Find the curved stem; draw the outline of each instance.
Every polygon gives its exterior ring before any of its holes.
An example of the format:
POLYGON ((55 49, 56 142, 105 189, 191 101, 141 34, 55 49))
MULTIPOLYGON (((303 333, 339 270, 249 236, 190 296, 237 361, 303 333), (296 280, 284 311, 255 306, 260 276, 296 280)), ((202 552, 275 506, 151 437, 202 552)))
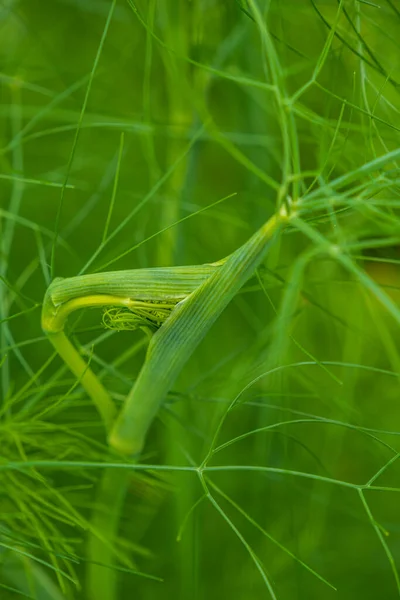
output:
POLYGON ((138 454, 142 450, 148 430, 165 397, 189 358, 215 321, 234 296, 254 272, 264 257, 276 234, 288 221, 286 210, 282 208, 280 213, 271 217, 243 246, 238 249, 202 284, 185 300, 176 306, 167 320, 151 339, 143 367, 118 416, 109 437, 109 444, 119 452, 129 455, 138 454))
POLYGON ((111 429, 113 423, 116 417, 117 411, 115 406, 109 394, 102 384, 66 336, 63 331, 53 333, 47 333, 49 340, 67 365, 80 382, 96 406, 101 416, 107 431, 111 429))

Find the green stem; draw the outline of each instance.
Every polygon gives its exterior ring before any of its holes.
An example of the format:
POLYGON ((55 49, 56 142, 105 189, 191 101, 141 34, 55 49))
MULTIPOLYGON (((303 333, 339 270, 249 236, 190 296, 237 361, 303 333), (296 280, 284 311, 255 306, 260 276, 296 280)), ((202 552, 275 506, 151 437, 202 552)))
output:
POLYGON ((86 586, 89 600, 117 600, 118 571, 112 568, 115 561, 116 553, 115 544, 118 537, 122 511, 131 474, 129 470, 108 468, 104 472, 99 485, 91 520, 91 531, 89 535, 87 548, 88 564, 86 574, 86 586), (101 533, 101 540, 96 533, 101 533))
POLYGON ((143 269, 84 275, 65 279, 57 278, 51 283, 45 295, 42 313, 42 327, 51 342, 64 361, 81 383, 99 411, 107 431, 109 431, 116 416, 116 409, 107 391, 65 335, 64 330, 65 324, 70 314, 78 309, 109 306, 132 308, 146 301, 163 301, 172 306, 183 299, 218 269, 218 265, 196 265, 185 267, 143 269))
MULTIPOLYGON (((47 293, 44 302, 42 316, 42 326, 54 348, 80 382, 97 408, 102 418, 106 431, 109 432, 116 417, 117 410, 108 392, 64 333, 65 322, 70 314, 77 309, 88 307, 100 307, 110 305, 128 306, 131 299, 110 295, 97 293, 77 297, 77 291, 85 285, 76 287, 76 281, 67 280, 63 287, 64 280, 54 280, 47 293), (55 298, 65 293, 64 302, 54 303, 55 298)), ((117 572, 113 568, 116 552, 115 543, 118 533, 121 513, 129 480, 129 472, 123 470, 106 469, 101 478, 92 515, 87 547, 88 563, 86 574, 87 589, 90 600, 116 600, 117 572)), ((89 287, 94 285, 93 278, 89 278, 89 287)))
POLYGON ((161 328, 155 333, 150 342, 143 367, 116 421, 109 438, 110 445, 120 452, 129 455, 141 453, 148 430, 156 414, 183 367, 215 321, 233 297, 253 273, 264 257, 275 234, 287 220, 286 210, 282 210, 280 214, 275 215, 244 244, 225 260, 217 270, 184 301, 179 303, 161 328))
MULTIPOLYGON (((286 217, 286 212, 273 217, 240 248, 225 259, 211 265, 131 272, 127 278, 121 273, 93 275, 54 281, 46 294, 42 316, 42 325, 54 347, 81 383, 98 408, 109 434, 109 444, 122 453, 135 454, 141 451, 148 430, 163 400, 188 359, 216 319, 247 279, 252 275, 267 251, 270 242, 286 217), (173 297, 172 311, 150 342, 145 362, 119 416, 115 418, 116 410, 108 393, 64 334, 64 325, 71 312, 83 307, 106 306, 121 306, 128 307, 146 300, 166 301, 170 304, 173 297)), ((118 578, 113 566, 118 551, 116 545, 122 509, 129 480, 129 472, 110 468, 105 470, 99 485, 88 542, 87 592, 90 600, 116 600, 118 578)))
MULTIPOLYGON (((157 302, 159 307, 162 300, 166 307, 172 306, 187 296, 216 269, 219 265, 197 265, 186 267, 175 267, 168 269, 147 269, 85 275, 64 279, 59 278, 54 280, 47 291, 44 301, 42 315, 42 327, 55 349, 80 382, 98 409, 108 433, 116 417, 116 409, 107 391, 66 336, 64 332, 65 323, 72 312, 82 308, 112 306, 132 308, 141 307, 147 302, 157 302)), ((87 550, 89 560, 86 577, 87 592, 89 600, 116 600, 118 577, 113 565, 119 553, 115 543, 117 539, 122 509, 129 481, 129 473, 123 470, 105 469, 100 481, 92 514, 87 550)), ((120 561, 125 560, 121 554, 120 561)))
POLYGON ((107 391, 97 377, 85 362, 76 349, 66 336, 63 331, 53 333, 47 333, 48 338, 66 364, 82 385, 95 404, 101 416, 107 431, 111 429, 113 423, 116 417, 117 411, 115 406, 107 391))

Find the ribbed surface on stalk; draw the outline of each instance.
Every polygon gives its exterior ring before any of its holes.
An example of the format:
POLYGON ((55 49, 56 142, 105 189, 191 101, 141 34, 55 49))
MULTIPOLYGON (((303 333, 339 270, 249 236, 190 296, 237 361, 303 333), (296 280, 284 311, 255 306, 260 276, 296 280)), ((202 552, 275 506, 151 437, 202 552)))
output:
POLYGON ((201 265, 157 268, 126 270, 112 272, 91 274, 68 278, 54 280, 49 290, 52 302, 57 306, 74 298, 97 294, 108 294, 140 300, 153 300, 159 298, 183 298, 193 291, 207 279, 219 266, 207 265, 201 265))
POLYGON ((111 433, 110 444, 120 451, 129 454, 137 453, 142 449, 147 431, 158 409, 186 362, 220 314, 238 291, 251 276, 266 254, 271 240, 279 225, 279 219, 273 217, 251 237, 249 241, 232 254, 211 276, 190 295, 186 301, 178 305, 169 318, 153 337, 150 343, 144 364, 137 380, 111 433))

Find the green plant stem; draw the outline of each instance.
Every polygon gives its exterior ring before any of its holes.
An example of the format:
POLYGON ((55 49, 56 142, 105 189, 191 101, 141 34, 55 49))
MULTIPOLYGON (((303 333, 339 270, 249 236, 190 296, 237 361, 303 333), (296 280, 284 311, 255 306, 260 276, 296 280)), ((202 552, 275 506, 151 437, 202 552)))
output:
MULTIPOLYGON (((98 409, 104 423, 106 431, 109 432, 116 417, 116 409, 107 391, 64 333, 65 324, 70 314, 78 309, 110 306, 129 308, 146 303, 163 301, 168 308, 186 297, 204 281, 218 268, 219 265, 199 265, 184 267, 174 267, 167 269, 144 269, 85 275, 64 279, 55 279, 49 287, 44 300, 42 315, 42 328, 61 357, 80 382, 98 409)), ((88 562, 86 577, 87 594, 90 600, 117 600, 117 573, 113 567, 118 550, 115 545, 119 529, 122 509, 129 480, 129 472, 109 468, 105 470, 100 481, 92 514, 87 550, 88 562)))
POLYGON ((144 364, 136 381, 130 392, 111 432, 109 440, 110 445, 120 452, 129 455, 139 454, 143 447, 148 430, 166 395, 191 355, 225 307, 253 273, 267 252, 271 240, 287 219, 286 210, 272 217, 241 247, 228 257, 218 269, 184 301, 179 303, 165 323, 151 339, 144 364))
POLYGON ((91 520, 91 529, 88 539, 87 551, 88 563, 86 571, 86 587, 89 600, 117 600, 117 594, 118 572, 113 567, 116 555, 115 545, 118 535, 123 507, 131 475, 130 470, 108 468, 104 472, 100 481, 96 496, 96 501, 91 520), (101 534, 101 539, 97 533, 101 534))
MULTIPOLYGON (((125 497, 130 474, 125 471, 108 468, 102 475, 97 492, 95 505, 92 512, 90 532, 88 536, 86 580, 88 597, 92 600, 116 600, 117 573, 112 567, 115 560, 114 544, 118 533, 121 512, 125 497)), ((95 404, 102 418, 106 431, 110 430, 117 414, 116 408, 107 391, 67 337, 63 330, 47 333, 48 338, 61 357, 77 378, 95 404)), ((105 295, 99 296, 74 299, 66 303, 58 314, 58 320, 53 321, 53 327, 63 327, 66 319, 72 310, 86 306, 104 305, 105 295)), ((116 298, 111 298, 113 305, 116 298)), ((45 325, 50 323, 44 319, 45 325)))
POLYGON ((48 333, 48 338, 63 360, 80 382, 88 394, 93 400, 102 418, 106 431, 109 431, 115 419, 117 412, 116 408, 109 394, 102 384, 66 336, 63 331, 53 333, 48 333))
POLYGON ((185 267, 175 267, 168 269, 143 269, 84 275, 65 279, 57 278, 50 285, 45 295, 42 313, 42 327, 51 342, 64 361, 78 379, 96 406, 103 420, 108 433, 116 416, 116 409, 107 391, 64 333, 65 324, 70 314, 78 309, 113 306, 129 308, 142 301, 160 301, 165 300, 173 304, 184 298, 195 289, 217 269, 217 265, 196 265, 185 267))
MULTIPOLYGON (((252 275, 267 251, 270 242, 286 217, 286 211, 274 216, 240 248, 227 258, 213 265, 130 272, 130 282, 118 273, 87 276, 55 281, 46 294, 42 317, 42 325, 53 345, 96 404, 109 434, 109 444, 124 454, 138 454, 142 450, 148 430, 163 400, 185 363, 222 311, 245 282, 252 275), (151 339, 144 365, 127 399, 119 417, 115 420, 116 410, 107 392, 64 334, 64 325, 70 313, 80 308, 99 306, 129 306, 145 299, 171 301, 171 297, 175 299, 171 314, 151 339)), ((109 468, 105 470, 99 485, 88 541, 87 593, 90 600, 117 600, 117 576, 113 566, 118 550, 115 545, 120 525, 121 515, 129 479, 129 472, 109 468)))

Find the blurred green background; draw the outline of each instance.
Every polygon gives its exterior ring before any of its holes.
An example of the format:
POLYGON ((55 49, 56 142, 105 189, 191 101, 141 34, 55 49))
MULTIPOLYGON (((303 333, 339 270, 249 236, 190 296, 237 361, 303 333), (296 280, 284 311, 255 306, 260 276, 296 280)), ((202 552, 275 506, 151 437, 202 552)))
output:
MULTIPOLYGON (((294 198, 399 147, 400 7, 395 0, 376 3, 357 0, 258 0, 137 0, 3 0, 0 6, 0 308, 1 312, 0 539, 0 598, 89 599, 87 536, 102 470, 88 464, 120 461, 109 455, 97 413, 41 333, 40 304, 52 277, 107 270, 213 262, 234 251, 273 213, 279 187, 294 198), (112 210, 107 237, 103 235, 111 205, 112 210), (27 469, 6 467, 28 461, 27 469)), ((271 252, 259 272, 229 306, 188 363, 152 429, 142 461, 167 468, 133 476, 121 518, 115 598, 199 600, 269 598, 284 600, 394 599, 400 596, 397 569, 400 559, 398 435, 400 431, 399 388, 400 365, 398 323, 363 282, 326 254, 306 255, 315 243, 291 229, 271 252), (204 494, 196 471, 228 406, 239 393, 240 401, 223 422, 217 445, 259 428, 271 427, 223 448, 209 464, 224 469, 206 472, 210 495, 190 510, 204 494), (293 555, 334 586, 334 590, 299 563, 293 555), (189 472, 175 472, 172 465, 190 466, 189 472), (369 481, 382 489, 361 490, 369 481)), ((359 181, 361 191, 345 189, 354 200, 336 211, 333 195, 307 214, 311 227, 348 251, 354 263, 398 305, 400 280, 398 166, 393 161, 383 176, 359 181)), ((72 337, 120 404, 143 363, 147 340, 143 333, 105 331, 99 311, 86 311, 69 324, 72 337)))

